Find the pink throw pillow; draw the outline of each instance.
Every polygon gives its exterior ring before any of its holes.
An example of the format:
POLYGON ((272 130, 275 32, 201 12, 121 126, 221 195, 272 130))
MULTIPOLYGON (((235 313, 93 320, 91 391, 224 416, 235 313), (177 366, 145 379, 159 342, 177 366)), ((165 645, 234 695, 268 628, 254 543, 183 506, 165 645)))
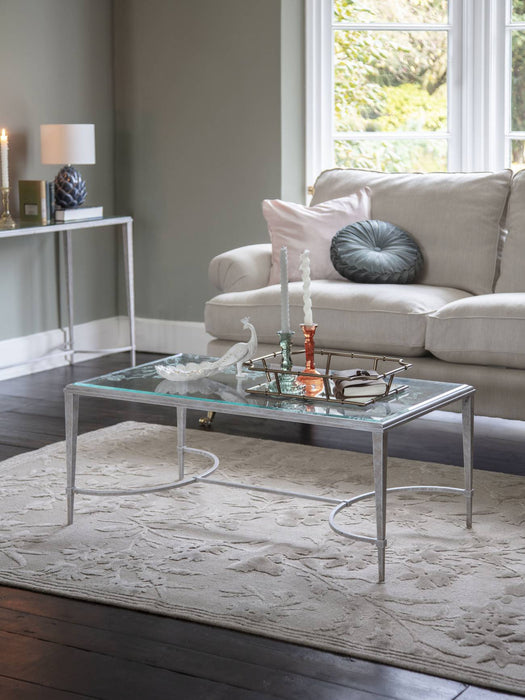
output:
POLYGON ((282 246, 286 246, 288 255, 288 281, 297 281, 301 279, 299 268, 299 256, 306 249, 310 249, 311 279, 344 279, 335 269, 330 258, 330 247, 333 236, 344 227, 355 222, 370 219, 370 190, 366 187, 353 194, 324 202, 312 207, 277 200, 264 200, 262 204, 263 214, 267 223, 272 245, 272 258, 269 285, 276 284, 280 282, 280 251, 282 246))

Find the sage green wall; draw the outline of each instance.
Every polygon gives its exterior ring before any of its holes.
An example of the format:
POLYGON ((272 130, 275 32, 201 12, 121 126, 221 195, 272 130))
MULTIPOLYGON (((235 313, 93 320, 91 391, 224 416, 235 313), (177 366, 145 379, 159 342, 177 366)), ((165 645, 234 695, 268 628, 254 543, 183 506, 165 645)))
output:
MULTIPOLYGON (((11 211, 18 214, 18 179, 52 179, 58 167, 40 165, 39 132, 40 123, 96 123, 97 164, 80 168, 88 182, 88 204, 103 204, 106 212, 132 213, 135 218, 136 315, 148 318, 202 321, 204 303, 215 291, 207 281, 207 265, 212 256, 232 247, 268 239, 260 202, 267 197, 286 197, 300 202, 304 195, 304 149, 303 0, 108 0, 0 0, 0 62, 3 67, 0 123, 10 134, 11 211)), ((0 240, 0 340, 52 329, 60 325, 56 279, 57 245, 52 236, 0 240)), ((74 236, 76 323, 112 316, 124 307, 114 288, 119 259, 114 232, 106 229, 74 236)))
MULTIPOLYGON (((94 123, 96 127, 96 165, 79 167, 88 183, 88 204, 102 204, 109 213, 114 206, 114 181, 112 41, 112 0, 0 0, 0 63, 2 67, 0 109, 0 126, 8 130, 10 138, 10 157, 11 211, 16 214, 18 210, 18 179, 53 179, 58 167, 40 165, 40 123, 94 123)), ((44 237, 0 240, 0 339, 22 336, 59 327, 59 318, 56 279, 57 249, 53 234, 44 237)), ((74 235, 76 323, 111 316, 118 312, 115 289, 116 257, 115 233, 105 229, 94 233, 74 235)))
POLYGON ((282 0, 281 9, 281 173, 281 199, 305 204, 306 199, 307 185, 305 178, 306 173, 305 152, 306 145, 305 136, 305 29, 304 0, 282 0))
POLYGON ((207 265, 213 256, 232 247, 267 240, 267 230, 261 211, 261 200, 282 196, 284 174, 287 193, 304 194, 304 162, 292 163, 304 138, 304 128, 293 120, 302 119, 303 90, 302 79, 302 0, 269 0, 147 0, 115 0, 115 63, 117 202, 119 210, 133 213, 135 220, 136 296, 137 316, 160 319, 202 321, 205 300, 217 292, 207 283, 207 265), (284 43, 284 53, 289 52, 286 74, 286 119, 282 121, 281 44, 284 29, 289 40, 284 43))

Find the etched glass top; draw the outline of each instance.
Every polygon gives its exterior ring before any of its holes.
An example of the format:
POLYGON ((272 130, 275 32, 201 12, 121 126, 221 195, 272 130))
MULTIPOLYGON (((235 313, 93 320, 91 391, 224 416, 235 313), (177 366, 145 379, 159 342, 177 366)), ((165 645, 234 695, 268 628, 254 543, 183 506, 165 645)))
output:
POLYGON ((235 365, 210 376, 194 380, 172 381, 161 376, 155 367, 171 367, 192 362, 199 364, 215 359, 198 355, 179 354, 138 366, 121 370, 95 378, 75 383, 75 387, 88 387, 147 395, 183 397, 196 401, 202 401, 202 410, 208 410, 207 403, 236 405, 243 412, 243 407, 250 413, 256 408, 297 415, 299 421, 302 415, 368 422, 380 425, 398 421, 425 407, 437 408, 449 402, 456 394, 459 398, 464 392, 466 385, 411 379, 403 373, 394 379, 393 387, 406 386, 404 390, 365 406, 322 402, 314 399, 273 397, 249 393, 245 391, 267 381, 265 373, 243 369, 245 377, 237 378, 235 365))

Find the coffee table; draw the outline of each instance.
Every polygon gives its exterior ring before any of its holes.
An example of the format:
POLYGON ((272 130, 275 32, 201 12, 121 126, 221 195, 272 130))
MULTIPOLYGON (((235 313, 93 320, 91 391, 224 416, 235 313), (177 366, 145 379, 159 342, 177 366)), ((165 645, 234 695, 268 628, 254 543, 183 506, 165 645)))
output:
POLYGON ((467 385, 404 378, 393 382, 407 386, 405 390, 367 406, 329 404, 306 399, 277 398, 246 393, 246 389, 263 382, 266 376, 261 372, 246 370, 243 377, 236 376, 234 367, 210 377, 193 381, 176 382, 163 379, 156 371, 155 366, 204 361, 210 359, 196 355, 178 354, 171 357, 71 384, 65 387, 65 404, 67 471, 67 523, 73 523, 75 494, 84 494, 114 496, 122 494, 146 493, 183 487, 198 482, 267 492, 319 501, 334 505, 329 517, 330 528, 342 536, 374 544, 378 554, 378 581, 383 583, 385 576, 386 521, 387 493, 406 491, 442 492, 464 496, 466 503, 466 528, 472 528, 473 416, 473 396, 476 389, 467 385), (188 409, 221 412, 230 414, 371 432, 374 491, 348 497, 325 497, 223 480, 212 476, 219 464, 217 455, 185 446, 186 413, 188 409), (80 396, 176 407, 177 420, 177 473, 174 482, 146 488, 96 490, 77 487, 75 481, 77 440, 80 396), (387 438, 390 430, 456 401, 462 401, 462 425, 464 488, 410 485, 387 489, 387 438), (372 536, 352 533, 338 526, 335 518, 342 510, 365 498, 375 498, 376 534, 372 536), (211 461, 211 467, 197 476, 185 476, 185 456, 192 453, 205 454, 211 461))

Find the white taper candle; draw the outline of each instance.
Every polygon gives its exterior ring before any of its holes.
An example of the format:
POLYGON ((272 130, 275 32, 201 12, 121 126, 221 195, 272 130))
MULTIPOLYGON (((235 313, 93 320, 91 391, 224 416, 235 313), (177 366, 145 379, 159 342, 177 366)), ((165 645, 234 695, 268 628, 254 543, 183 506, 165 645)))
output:
POLYGON ((299 268, 302 274, 303 288, 303 301, 304 321, 304 325, 312 325, 313 323, 312 307, 310 285, 310 263, 309 250, 306 248, 300 256, 300 261, 299 268))
POLYGON ((0 137, 0 148, 1 170, 1 188, 9 188, 8 161, 8 138, 5 129, 2 130, 0 137))
POLYGON ((287 250, 286 246, 282 246, 280 252, 280 271, 281 293, 281 331, 289 332, 290 328, 289 304, 288 287, 288 265, 287 250))

